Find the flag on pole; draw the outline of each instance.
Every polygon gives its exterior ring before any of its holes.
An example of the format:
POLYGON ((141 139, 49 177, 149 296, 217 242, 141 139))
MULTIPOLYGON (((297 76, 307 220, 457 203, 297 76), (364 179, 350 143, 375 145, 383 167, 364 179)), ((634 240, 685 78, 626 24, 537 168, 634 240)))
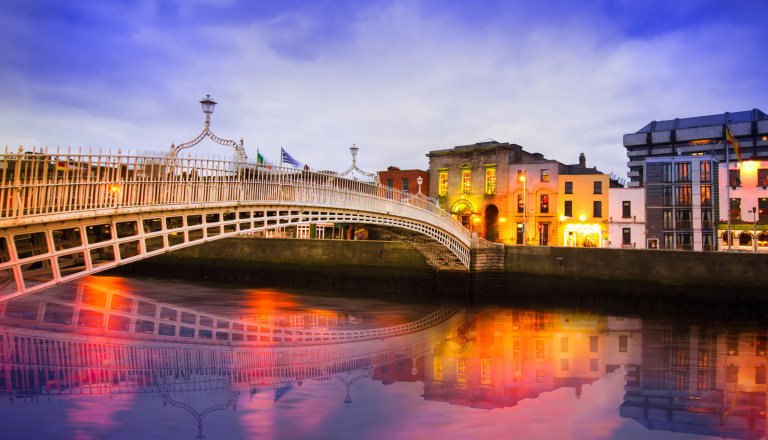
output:
POLYGON ((741 152, 741 148, 738 142, 731 132, 727 126, 726 128, 726 144, 732 146, 739 162, 742 162, 741 152))
POLYGON ((281 147, 281 163, 286 163, 292 165, 293 167, 297 167, 300 166, 300 162, 295 159, 290 155, 281 147))
POLYGON ((257 151, 257 164, 264 164, 264 157, 257 151))

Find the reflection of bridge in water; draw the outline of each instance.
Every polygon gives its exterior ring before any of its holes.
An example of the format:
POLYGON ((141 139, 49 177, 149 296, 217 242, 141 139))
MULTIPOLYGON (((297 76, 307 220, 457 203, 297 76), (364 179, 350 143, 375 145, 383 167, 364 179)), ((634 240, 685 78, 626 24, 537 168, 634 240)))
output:
MULTIPOLYGON (((243 323, 245 338, 214 339, 124 332, 103 329, 99 334, 65 324, 45 322, 46 306, 37 309, 44 319, 6 318, 0 330, 0 388, 10 396, 57 395, 107 395, 127 393, 190 391, 271 386, 312 379, 326 379, 358 369, 370 369, 385 363, 420 357, 431 350, 440 339, 460 325, 464 316, 454 308, 443 308, 423 318, 408 324, 365 330, 321 329, 304 329, 290 341, 274 328, 259 327, 254 338, 243 323)), ((80 314, 89 308, 80 305, 80 314)), ((213 315, 199 315, 213 319, 213 315)))
POLYGON ((467 269, 469 265, 471 240, 467 230, 429 198, 343 177, 331 172, 316 172, 271 166, 238 160, 155 157, 57 152, 0 154, 0 301, 37 291, 58 283, 172 250, 230 236, 301 225, 332 223, 375 226, 414 246, 436 267, 467 269))

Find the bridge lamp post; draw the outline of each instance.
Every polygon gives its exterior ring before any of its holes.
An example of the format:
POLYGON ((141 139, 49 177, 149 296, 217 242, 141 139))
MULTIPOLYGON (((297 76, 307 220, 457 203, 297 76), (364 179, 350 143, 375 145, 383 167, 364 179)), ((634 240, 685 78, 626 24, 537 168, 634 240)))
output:
POLYGON ((203 131, 195 139, 178 145, 172 144, 171 148, 166 157, 170 159, 179 158, 181 150, 191 147, 199 143, 206 137, 221 145, 233 147, 235 151, 235 160, 244 162, 248 159, 244 149, 242 138, 239 143, 232 140, 221 139, 213 134, 210 128, 210 117, 217 103, 210 98, 207 94, 205 98, 199 101, 205 116, 205 126, 203 131))
POLYGON ((420 176, 418 176, 417 179, 418 191, 418 195, 422 195, 422 191, 421 191, 423 180, 424 179, 420 176))
POLYGON ((199 101, 202 106, 202 109, 206 117, 205 125, 208 126, 210 125, 210 115, 214 112, 214 108, 217 103, 210 98, 210 94, 205 96, 207 97, 200 101, 199 101))

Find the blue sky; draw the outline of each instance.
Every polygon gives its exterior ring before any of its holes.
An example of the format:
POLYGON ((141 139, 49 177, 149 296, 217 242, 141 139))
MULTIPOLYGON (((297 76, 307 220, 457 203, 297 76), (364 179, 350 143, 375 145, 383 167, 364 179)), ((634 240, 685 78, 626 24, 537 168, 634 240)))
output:
MULTIPOLYGON (((768 12, 766 0, 720 1, 418 1, 202 1, 30 1, 4 1, 0 7, 0 144, 11 148, 40 146, 162 151, 195 137, 203 128, 203 115, 198 102, 208 93, 219 103, 212 117, 212 130, 218 137, 245 141, 246 152, 253 157, 258 149, 268 160, 279 161, 280 146, 313 168, 343 170, 349 165, 351 143, 361 147, 357 165, 366 170, 382 170, 389 166, 427 169, 426 152, 490 139, 521 144, 525 149, 565 163, 575 163, 584 151, 588 165, 624 176, 627 171, 622 134, 638 130, 650 121, 768 107, 768 28, 762 19, 768 12)), ((231 151, 206 139, 188 152, 229 156, 231 151)))

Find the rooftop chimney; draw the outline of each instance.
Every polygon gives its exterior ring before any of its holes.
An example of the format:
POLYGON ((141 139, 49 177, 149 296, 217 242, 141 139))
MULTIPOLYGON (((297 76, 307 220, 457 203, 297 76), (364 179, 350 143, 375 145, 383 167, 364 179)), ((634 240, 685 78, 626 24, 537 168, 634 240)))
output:
POLYGON ((580 153, 579 160, 579 164, 581 168, 586 168, 586 162, 585 155, 584 153, 580 153))

